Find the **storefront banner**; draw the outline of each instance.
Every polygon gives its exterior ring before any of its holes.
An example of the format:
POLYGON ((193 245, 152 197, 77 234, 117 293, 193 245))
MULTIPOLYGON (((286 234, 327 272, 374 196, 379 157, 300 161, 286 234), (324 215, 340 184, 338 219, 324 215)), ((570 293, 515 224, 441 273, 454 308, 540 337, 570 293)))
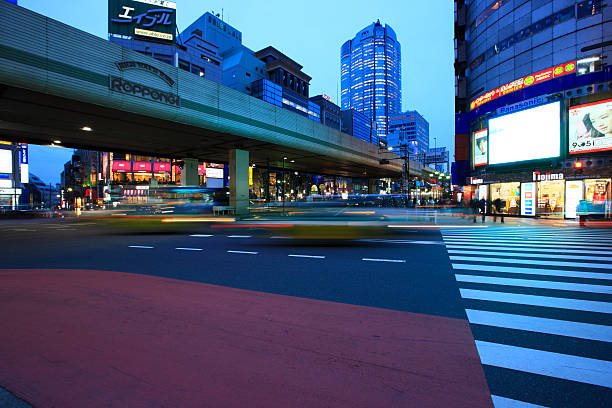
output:
POLYGON ((223 169, 206 167, 206 177, 215 178, 223 178, 223 169))
POLYGON ((566 180, 565 185, 565 197, 566 203, 565 218, 575 219, 577 215, 577 208, 581 200, 583 200, 583 180, 566 180))
POLYGON ((586 152, 591 152, 612 150, 612 99, 571 107, 569 110, 569 153, 574 154, 586 152))
POLYGON ((528 183, 521 183, 521 215, 528 216, 535 216, 536 187, 536 183, 532 182, 528 183))
POLYGON ((544 82, 554 78, 572 73, 574 73, 576 69, 575 61, 571 61, 566 63, 555 66, 524 77, 519 78, 513 81, 481 95, 470 103, 470 111, 490 101, 499 97, 538 83, 544 82))
POLYGON ((474 166, 478 166, 487 164, 487 129, 484 129, 474 133, 473 138, 473 160, 474 166))

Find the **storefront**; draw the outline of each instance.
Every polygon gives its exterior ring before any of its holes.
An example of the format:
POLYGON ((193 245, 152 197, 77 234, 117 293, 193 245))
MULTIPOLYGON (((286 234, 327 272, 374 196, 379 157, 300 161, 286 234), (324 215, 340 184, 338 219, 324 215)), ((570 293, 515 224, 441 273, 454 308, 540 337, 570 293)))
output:
POLYGON ((573 175, 567 180, 563 173, 545 173, 533 172, 531 180, 520 177, 520 173, 516 174, 518 180, 507 182, 476 180, 479 184, 462 187, 461 195, 466 207, 472 199, 479 200, 483 199, 488 203, 487 211, 491 213, 497 199, 499 199, 502 213, 510 215, 520 215, 530 217, 562 218, 573 219, 577 214, 577 207, 582 203, 589 208, 594 208, 612 200, 612 178, 603 177, 583 178, 573 175))

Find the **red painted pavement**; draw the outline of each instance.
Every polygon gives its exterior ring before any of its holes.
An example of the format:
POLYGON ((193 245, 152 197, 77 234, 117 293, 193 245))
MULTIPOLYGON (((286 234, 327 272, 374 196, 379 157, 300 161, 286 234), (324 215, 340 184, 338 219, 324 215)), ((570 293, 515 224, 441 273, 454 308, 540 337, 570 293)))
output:
POLYGON ((0 270, 0 385, 37 407, 424 407, 491 407, 490 396, 468 323, 463 320, 269 294, 143 275, 89 270, 0 270))

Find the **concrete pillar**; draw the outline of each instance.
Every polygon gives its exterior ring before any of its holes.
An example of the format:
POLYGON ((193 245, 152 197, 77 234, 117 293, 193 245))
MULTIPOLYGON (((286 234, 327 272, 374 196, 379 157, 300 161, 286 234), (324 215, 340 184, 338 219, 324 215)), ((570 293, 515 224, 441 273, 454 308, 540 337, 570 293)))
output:
POLYGON ((183 158, 183 167, 181 173, 181 186, 199 186, 198 164, 198 160, 191 158, 183 158))
POLYGON ((375 179, 370 178, 369 180, 368 178, 368 194, 374 194, 378 193, 375 191, 375 179))
POLYGON ((234 206, 236 210, 236 214, 248 214, 249 210, 249 152, 244 150, 234 149, 229 151, 229 174, 230 202, 230 206, 234 206))

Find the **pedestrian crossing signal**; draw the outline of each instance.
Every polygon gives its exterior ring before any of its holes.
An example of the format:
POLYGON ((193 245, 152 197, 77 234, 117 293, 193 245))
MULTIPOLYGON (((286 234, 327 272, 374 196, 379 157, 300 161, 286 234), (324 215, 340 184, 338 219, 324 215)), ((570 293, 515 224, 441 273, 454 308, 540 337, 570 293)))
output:
POLYGON ((576 161, 574 165, 575 168, 578 169, 582 169, 583 165, 583 162, 579 161, 576 161))

